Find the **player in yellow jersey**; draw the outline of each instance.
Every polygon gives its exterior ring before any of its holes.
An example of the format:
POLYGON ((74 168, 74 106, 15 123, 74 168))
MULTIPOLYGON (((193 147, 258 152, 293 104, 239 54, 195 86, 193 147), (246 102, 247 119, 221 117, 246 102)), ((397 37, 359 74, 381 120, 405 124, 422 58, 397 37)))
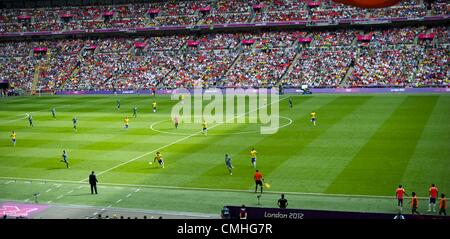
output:
POLYGON ((125 127, 123 128, 128 129, 129 124, 129 120, 128 116, 124 119, 125 127))
POLYGON ((314 125, 315 126, 316 126, 317 116, 316 117, 316 112, 314 111, 310 113, 311 121, 314 125))
POLYGON ((155 157, 153 161, 153 162, 149 162, 149 164, 153 164, 151 163, 158 161, 158 162, 162 168, 166 167, 164 165, 164 161, 162 157, 162 154, 159 152, 157 152, 155 157))
POLYGON ((10 137, 11 135, 11 138, 14 148, 16 144, 16 135, 15 131, 12 131, 10 137))
POLYGON ((156 108, 157 104, 156 101, 153 101, 152 105, 153 109, 154 114, 156 112, 156 108))
POLYGON ((203 133, 206 137, 208 132, 207 126, 207 122, 204 120, 203 119, 202 126, 203 133))
POLYGON ((253 147, 252 150, 250 152, 251 158, 251 162, 254 168, 256 169, 256 158, 257 152, 253 147))

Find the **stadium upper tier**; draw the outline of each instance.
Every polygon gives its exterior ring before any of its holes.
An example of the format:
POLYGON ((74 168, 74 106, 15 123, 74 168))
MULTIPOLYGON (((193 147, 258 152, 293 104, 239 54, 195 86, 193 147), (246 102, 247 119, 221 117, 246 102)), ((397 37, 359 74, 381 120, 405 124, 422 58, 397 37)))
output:
POLYGON ((174 2, 164 1, 140 4, 91 6, 77 7, 66 7, 23 9, 0 9, 0 33, 75 30, 84 30, 114 28, 189 25, 204 25, 234 23, 253 23, 276 22, 306 20, 366 19, 388 17, 420 17, 438 15, 449 15, 450 5, 446 0, 438 0, 428 9, 421 0, 404 1, 399 5, 381 9, 364 9, 352 7, 330 1, 294 0, 224 0, 208 1, 178 1, 174 2))
POLYGON ((273 86, 298 87, 305 85, 312 87, 411 87, 433 86, 448 87, 450 75, 449 59, 450 51, 449 27, 406 27, 400 28, 377 30, 287 31, 252 33, 239 33, 165 36, 161 37, 118 37, 87 39, 0 42, 0 81, 7 80, 16 88, 32 91, 37 89, 46 90, 129 90, 157 88, 196 87, 269 87, 273 86))

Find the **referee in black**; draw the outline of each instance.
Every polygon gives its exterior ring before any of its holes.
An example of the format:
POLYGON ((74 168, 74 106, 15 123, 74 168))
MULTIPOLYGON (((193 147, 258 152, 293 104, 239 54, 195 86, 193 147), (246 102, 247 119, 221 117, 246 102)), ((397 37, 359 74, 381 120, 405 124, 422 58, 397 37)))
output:
POLYGON ((281 194, 281 197, 278 201, 278 206, 281 208, 286 208, 288 204, 287 199, 285 199, 284 194, 281 194))
POLYGON ((89 174, 89 181, 91 189, 91 194, 94 194, 94 190, 95 190, 95 194, 97 194, 97 189, 96 185, 98 181, 95 174, 94 175, 94 171, 93 170, 90 176, 89 174))

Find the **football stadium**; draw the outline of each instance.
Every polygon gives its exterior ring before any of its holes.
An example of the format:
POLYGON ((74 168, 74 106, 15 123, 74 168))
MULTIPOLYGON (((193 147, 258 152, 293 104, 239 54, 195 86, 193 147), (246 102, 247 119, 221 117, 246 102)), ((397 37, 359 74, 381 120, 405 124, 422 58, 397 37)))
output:
POLYGON ((7 1, 0 2, 0 211, 4 219, 127 219, 218 219, 222 218, 279 219, 375 218, 380 219, 446 219, 447 198, 450 193, 450 30, 450 3, 445 0, 366 1, 296 0, 205 0, 193 1, 131 0, 38 0, 7 1))

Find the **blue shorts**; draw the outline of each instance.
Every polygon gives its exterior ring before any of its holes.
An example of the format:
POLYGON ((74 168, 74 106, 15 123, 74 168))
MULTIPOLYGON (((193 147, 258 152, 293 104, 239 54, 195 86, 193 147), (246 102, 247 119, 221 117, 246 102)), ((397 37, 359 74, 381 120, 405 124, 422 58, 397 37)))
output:
POLYGON ((12 142, 16 142, 16 139, 12 139, 12 142))
POLYGON ((316 120, 316 118, 311 118, 311 122, 317 121, 316 120))
POLYGON ((207 128, 203 128, 203 131, 207 130, 207 128))
POLYGON ((158 163, 162 165, 163 164, 163 160, 161 159, 157 161, 160 162, 158 163))
POLYGON ((434 198, 430 197, 429 202, 431 204, 435 204, 436 202, 436 198, 434 198))
POLYGON ((253 163, 256 162, 256 158, 251 158, 251 162, 253 163))

